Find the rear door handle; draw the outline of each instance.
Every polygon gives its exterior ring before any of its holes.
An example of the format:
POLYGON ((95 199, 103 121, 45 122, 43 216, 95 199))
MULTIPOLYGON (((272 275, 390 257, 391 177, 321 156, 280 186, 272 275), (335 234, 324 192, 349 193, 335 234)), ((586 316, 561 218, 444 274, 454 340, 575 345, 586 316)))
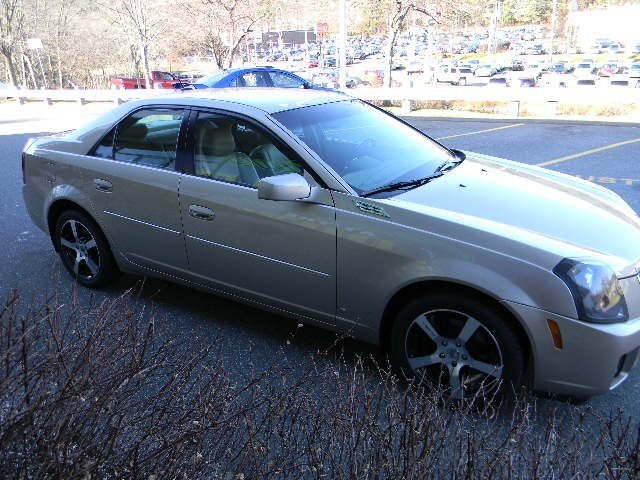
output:
POLYGON ((198 205, 189 205, 188 209, 191 216, 197 219, 204 220, 213 220, 215 215, 214 211, 206 207, 198 205))
POLYGON ((112 183, 106 180, 98 178, 97 178, 93 180, 93 181, 95 188, 101 192, 110 193, 113 191, 113 187, 112 183))

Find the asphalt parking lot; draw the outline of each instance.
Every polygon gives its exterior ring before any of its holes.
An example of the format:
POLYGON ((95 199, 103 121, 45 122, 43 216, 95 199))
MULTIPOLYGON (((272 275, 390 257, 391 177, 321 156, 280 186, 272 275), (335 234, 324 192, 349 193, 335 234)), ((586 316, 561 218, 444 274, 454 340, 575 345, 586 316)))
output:
MULTIPOLYGON (((604 125, 533 121, 503 121, 412 118, 410 122, 448 146, 545 166, 558 171, 580 176, 608 187, 623 197, 636 211, 640 213, 640 125, 604 125)), ((330 348, 336 340, 335 335, 313 327, 299 327, 296 321, 286 319, 185 288, 152 279, 144 284, 143 297, 153 302, 161 320, 179 337, 188 338, 193 336, 220 341, 230 370, 241 372, 247 368, 247 353, 250 349, 253 363, 268 365, 280 351, 293 363, 307 355, 330 348)), ((19 288, 24 299, 36 298, 54 291, 69 292, 73 286, 50 244, 49 238, 32 224, 23 206, 21 192, 20 151, 30 134, 0 135, 0 156, 3 166, 0 182, 0 206, 3 212, 0 233, 0 297, 5 297, 13 288, 19 288)), ((640 369, 636 369, 628 381, 610 394, 592 399, 588 404, 604 415, 612 408, 623 407, 630 416, 640 414, 640 406, 636 400, 640 392, 640 369)), ((116 296, 141 279, 123 277, 119 284, 101 292, 79 291, 80 295, 86 298, 95 294, 97 299, 116 296)), ((345 341, 343 345, 347 355, 375 353, 376 349, 359 342, 345 341)))

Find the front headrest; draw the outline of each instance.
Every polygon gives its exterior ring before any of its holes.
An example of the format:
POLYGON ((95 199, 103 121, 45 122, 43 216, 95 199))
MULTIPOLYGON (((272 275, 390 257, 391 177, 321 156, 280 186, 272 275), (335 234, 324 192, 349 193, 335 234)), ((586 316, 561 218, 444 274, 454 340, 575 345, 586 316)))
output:
POLYGON ((235 140, 231 130, 231 124, 217 124, 212 121, 208 120, 203 122, 199 125, 198 144, 200 153, 210 156, 225 156, 235 152, 236 148, 235 140))

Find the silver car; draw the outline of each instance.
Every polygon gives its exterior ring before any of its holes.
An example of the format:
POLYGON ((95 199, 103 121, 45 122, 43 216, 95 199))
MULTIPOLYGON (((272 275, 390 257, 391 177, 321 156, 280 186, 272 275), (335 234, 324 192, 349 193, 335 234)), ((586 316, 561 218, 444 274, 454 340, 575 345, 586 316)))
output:
POLYGON ((71 133, 29 141, 23 154, 24 200, 34 222, 49 235, 67 270, 82 286, 99 287, 115 279, 120 272, 154 276, 209 291, 384 346, 397 368, 408 377, 442 382, 455 398, 471 397, 505 385, 528 384, 538 390, 583 397, 605 392, 623 383, 637 360, 640 341, 640 219, 619 196, 600 186, 548 170, 483 155, 449 150, 395 117, 365 103, 340 94, 299 90, 215 89, 130 102, 71 133))

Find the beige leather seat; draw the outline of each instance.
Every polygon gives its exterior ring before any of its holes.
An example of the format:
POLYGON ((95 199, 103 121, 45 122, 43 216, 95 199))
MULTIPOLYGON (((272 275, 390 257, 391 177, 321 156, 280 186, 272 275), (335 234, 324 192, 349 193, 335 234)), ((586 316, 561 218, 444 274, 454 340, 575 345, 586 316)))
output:
POLYGON ((297 173, 302 174, 302 170, 299 165, 293 162, 271 143, 267 143, 257 147, 251 152, 250 156, 253 161, 256 168, 262 177, 276 175, 280 175, 290 173, 297 173))
POLYGON ((231 130, 233 124, 225 122, 217 122, 213 120, 204 120, 197 125, 195 156, 195 173, 201 176, 254 186, 258 182, 259 178, 250 156, 236 150, 236 143, 231 130))

